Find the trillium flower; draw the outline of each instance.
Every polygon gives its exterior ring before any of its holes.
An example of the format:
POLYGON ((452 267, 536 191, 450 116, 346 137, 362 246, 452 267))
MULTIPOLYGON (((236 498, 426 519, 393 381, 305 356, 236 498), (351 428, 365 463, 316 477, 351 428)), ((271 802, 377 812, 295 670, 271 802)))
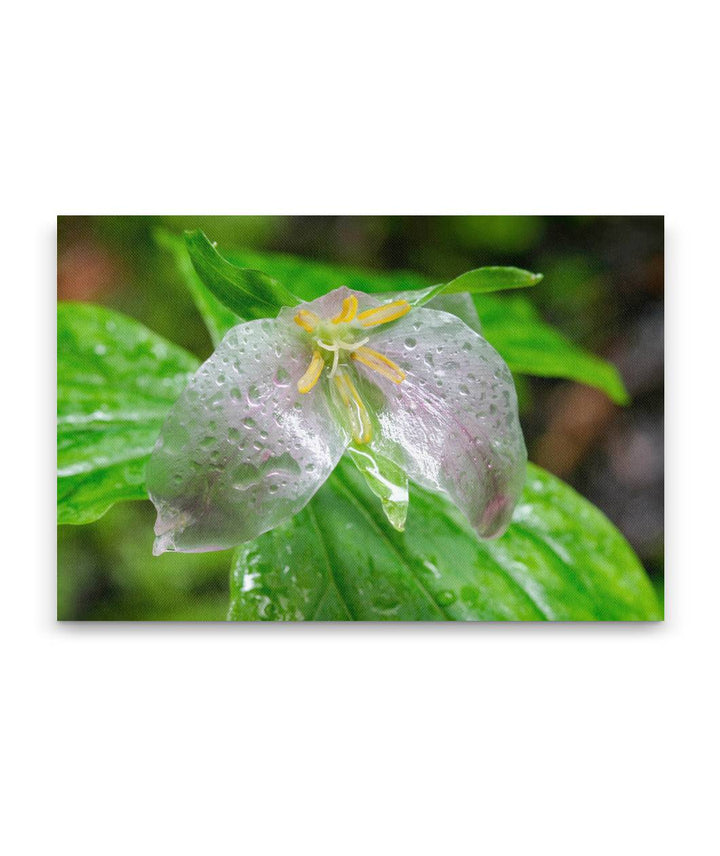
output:
POLYGON ((341 287, 309 303, 282 309, 277 318, 240 323, 227 334, 211 357, 201 366, 168 416, 147 467, 147 487, 157 511, 155 554, 171 550, 190 552, 224 549, 259 536, 302 509, 329 476, 350 443, 391 460, 419 484, 448 494, 482 538, 500 536, 507 526, 524 481, 526 453, 518 418, 516 394, 510 370, 490 344, 455 315, 429 308, 415 308, 403 294, 384 298, 341 287))

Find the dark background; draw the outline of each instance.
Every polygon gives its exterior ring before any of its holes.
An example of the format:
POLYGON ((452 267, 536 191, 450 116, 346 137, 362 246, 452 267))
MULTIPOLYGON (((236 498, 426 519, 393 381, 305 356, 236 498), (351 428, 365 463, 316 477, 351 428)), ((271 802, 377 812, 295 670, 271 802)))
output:
MULTIPOLYGON (((633 399, 629 407, 614 406, 602 392, 571 382, 518 377, 522 421, 530 459, 565 479, 609 516, 636 549, 661 597, 663 566, 663 220, 658 217, 540 217, 536 216, 374 217, 60 217, 58 221, 58 298, 96 302, 118 309, 205 359, 212 349, 207 333, 167 254, 155 246, 152 233, 158 225, 173 229, 202 228, 221 248, 249 246, 375 269, 412 269, 440 282, 483 264, 517 265, 546 275, 540 285, 526 292, 544 317, 576 342, 616 363, 633 399)), ((228 601, 229 553, 151 556, 154 510, 149 502, 118 504, 96 523, 83 527, 61 526, 58 537, 58 617, 66 619, 224 619, 228 601)))

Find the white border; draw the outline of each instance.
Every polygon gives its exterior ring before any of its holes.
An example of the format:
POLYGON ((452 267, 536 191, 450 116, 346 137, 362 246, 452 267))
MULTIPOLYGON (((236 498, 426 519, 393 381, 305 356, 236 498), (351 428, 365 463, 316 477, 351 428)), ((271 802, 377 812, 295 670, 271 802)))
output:
POLYGON ((17 5, 11 10, 2 61, 7 96, 3 167, 4 402, 4 704, 5 852, 89 854, 294 853, 333 854, 473 852, 574 854, 707 853, 716 841, 713 789, 718 760, 716 638, 718 575, 714 541, 717 472, 716 369, 717 215, 715 30, 694 1, 673 12, 647 2, 613 2, 597 8, 566 2, 497 4, 491 9, 450 0, 440 6, 372 1, 352 7, 310 1, 302 4, 126 3, 121 9, 80 2, 17 5), (389 627, 59 626, 54 623, 54 558, 52 469, 54 216, 58 213, 666 213, 668 242, 668 621, 650 626, 395 626, 389 627))

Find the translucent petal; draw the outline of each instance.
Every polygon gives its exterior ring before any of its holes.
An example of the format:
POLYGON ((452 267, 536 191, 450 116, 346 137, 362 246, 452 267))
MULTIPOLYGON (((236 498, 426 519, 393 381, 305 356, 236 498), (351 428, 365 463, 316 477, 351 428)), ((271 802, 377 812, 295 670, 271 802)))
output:
POLYGON ((426 303, 426 308, 451 313, 459 318, 472 329, 476 332, 482 335, 481 322, 474 302, 470 294, 461 291, 460 293, 447 295, 441 294, 426 303))
POLYGON ((417 308, 387 329, 379 329, 367 344, 398 364, 408 374, 402 384, 395 384, 360 364, 357 370, 384 393, 374 398, 368 382, 363 387, 382 429, 375 443, 381 452, 407 470, 409 476, 428 488, 444 490, 465 514, 481 537, 497 537, 506 529, 525 479, 526 451, 518 417, 516 393, 510 371, 491 344, 453 315, 434 310, 417 308))
POLYGON ((147 468, 147 488, 157 511, 155 554, 170 550, 193 552, 227 548, 255 537, 301 510, 334 468, 350 439, 329 413, 324 389, 320 384, 307 395, 299 394, 296 383, 308 367, 312 353, 299 331, 278 320, 263 319, 236 326, 225 337, 213 355, 200 367, 167 419, 147 468))
POLYGON ((342 309, 344 299, 352 295, 356 296, 358 303, 357 313, 397 299, 395 295, 388 294, 378 295, 372 295, 342 286, 314 300, 295 307, 283 307, 278 316, 278 320, 290 324, 301 309, 308 310, 323 319, 335 318, 342 309))
MULTIPOLYGON (((474 302, 471 295, 465 291, 447 295, 442 293, 423 304, 426 308, 451 313, 459 318, 472 329, 478 333, 482 334, 481 322, 474 302)), ((399 292, 381 293, 373 295, 376 300, 383 303, 391 300, 404 299, 413 304, 417 298, 418 290, 408 290, 399 292)))

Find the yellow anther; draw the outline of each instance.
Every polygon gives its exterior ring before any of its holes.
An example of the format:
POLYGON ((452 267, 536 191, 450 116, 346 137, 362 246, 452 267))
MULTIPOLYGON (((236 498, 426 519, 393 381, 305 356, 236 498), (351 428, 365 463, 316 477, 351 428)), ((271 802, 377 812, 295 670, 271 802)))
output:
POLYGON ((351 322, 355 317, 358 306, 358 301, 355 295, 351 295, 344 299, 343 302, 341 311, 337 316, 332 319, 332 323, 337 324, 343 322, 351 322))
POLYGON ((351 355, 352 359, 357 360, 398 385, 405 379, 406 373, 395 363, 383 355, 367 347, 358 347, 351 355))
POLYGON ((298 391, 303 394, 308 393, 314 387, 318 380, 324 366, 324 360, 319 350, 314 350, 311 362, 307 370, 297 383, 298 391))
POLYGON ((351 432, 355 441, 361 444, 370 442, 372 435, 372 427, 367 409, 350 377, 344 371, 340 371, 335 375, 334 380, 342 401, 346 408, 350 421, 351 432))
POLYGON ((313 333, 315 330, 320 320, 319 316, 307 309, 301 309, 294 318, 295 323, 304 329, 309 333, 313 333))
POLYGON ((396 320, 410 311, 411 307, 409 303, 405 300, 400 300, 364 311, 356 316, 363 327, 370 327, 396 320))

